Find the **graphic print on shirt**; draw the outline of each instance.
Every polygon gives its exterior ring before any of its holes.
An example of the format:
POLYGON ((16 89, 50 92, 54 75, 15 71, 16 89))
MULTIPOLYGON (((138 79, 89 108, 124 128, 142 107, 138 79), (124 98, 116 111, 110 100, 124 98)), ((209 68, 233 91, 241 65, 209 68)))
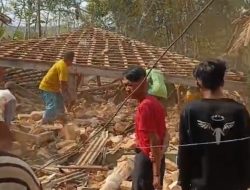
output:
POLYGON ((219 145, 221 141, 221 136, 225 136, 227 131, 232 128, 234 127, 235 121, 230 122, 226 123, 225 122, 225 118, 223 116, 219 115, 215 115, 211 116, 212 123, 201 121, 202 120, 197 120, 198 126, 204 129, 209 130, 214 133, 211 133, 215 136, 216 144, 219 145))

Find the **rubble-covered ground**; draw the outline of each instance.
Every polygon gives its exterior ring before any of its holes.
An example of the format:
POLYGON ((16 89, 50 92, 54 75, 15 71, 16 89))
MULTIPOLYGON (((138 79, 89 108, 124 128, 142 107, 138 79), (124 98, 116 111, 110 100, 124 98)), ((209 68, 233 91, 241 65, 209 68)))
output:
MULTIPOLYGON (((67 124, 58 121, 50 125, 40 125, 39 121, 42 117, 42 106, 35 96, 27 98, 17 96, 19 102, 18 113, 17 117, 11 129, 13 133, 15 140, 12 152, 18 155, 30 164, 38 176, 45 189, 70 190, 97 189, 108 190, 123 189, 121 190, 131 189, 131 176, 133 168, 134 142, 134 121, 133 119, 136 105, 135 101, 129 100, 111 122, 107 126, 107 123, 117 110, 119 101, 123 97, 119 90, 104 90, 91 92, 84 89, 85 93, 80 93, 80 98, 78 99, 73 111, 67 114, 67 124)), ((169 147, 166 156, 166 175, 164 179, 164 190, 169 189, 176 182, 178 174, 177 168, 175 161, 178 144, 178 131, 179 113, 178 106, 169 106, 167 109, 167 126, 171 139, 169 147)))

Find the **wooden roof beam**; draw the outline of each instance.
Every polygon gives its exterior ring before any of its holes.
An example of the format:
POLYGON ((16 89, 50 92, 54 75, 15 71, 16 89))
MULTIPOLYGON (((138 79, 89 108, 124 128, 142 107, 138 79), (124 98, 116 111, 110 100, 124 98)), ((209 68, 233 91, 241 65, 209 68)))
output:
MULTIPOLYGON (((58 59, 62 58, 66 48, 70 40, 68 40, 72 37, 70 36, 73 36, 74 33, 70 33, 69 35, 64 42, 63 46, 61 47, 59 52, 57 56, 55 57, 58 59)), ((58 39, 57 43, 59 41, 58 39)))
MULTIPOLYGON (((154 53, 145 47, 147 46, 143 43, 141 43, 141 46, 147 53, 152 59, 152 61, 153 63, 148 63, 148 67, 150 67, 150 69, 153 65, 152 64, 156 62, 157 61, 157 57, 153 54, 154 53)), ((157 65, 162 69, 164 69, 163 66, 163 64, 159 61, 157 65)))
POLYGON ((74 65, 78 63, 76 61, 78 60, 76 58, 78 57, 80 50, 81 52, 81 47, 86 44, 82 43, 83 35, 84 37, 85 32, 82 31, 79 37, 78 42, 79 42, 77 46, 75 52, 74 50, 75 56, 73 61, 73 65, 74 64, 73 66, 75 74, 76 73, 78 73, 77 69, 78 68, 74 66, 74 65))
POLYGON ((132 49, 134 53, 134 54, 138 61, 141 66, 145 67, 146 65, 144 61, 140 55, 140 54, 137 49, 136 45, 132 39, 131 42, 130 41, 132 48, 132 49))
POLYGON ((107 38, 105 41, 105 48, 103 52, 104 56, 104 66, 109 67, 110 67, 109 58, 107 52, 108 54, 109 48, 109 41, 107 38))
POLYGON ((121 40, 118 40, 119 51, 120 51, 124 65, 125 68, 128 68, 128 63, 125 53, 124 54, 124 49, 122 45, 121 40))
POLYGON ((94 32, 92 38, 92 44, 91 44, 87 60, 87 65, 92 65, 92 63, 93 55, 96 44, 96 30, 94 27, 94 32))
POLYGON ((109 58, 108 54, 109 50, 109 40, 110 39, 106 38, 106 32, 103 32, 102 35, 103 36, 103 40, 105 40, 105 46, 104 51, 103 49, 101 54, 104 56, 104 66, 106 67, 110 67, 109 58))

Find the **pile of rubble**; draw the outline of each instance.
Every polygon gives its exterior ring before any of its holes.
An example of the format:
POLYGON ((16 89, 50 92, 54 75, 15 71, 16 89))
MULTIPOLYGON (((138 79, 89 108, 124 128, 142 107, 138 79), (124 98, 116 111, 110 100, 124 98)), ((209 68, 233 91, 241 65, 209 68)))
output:
MULTIPOLYGON (((134 149, 135 136, 134 135, 134 114, 136 106, 136 102, 132 101, 127 102, 118 114, 114 118, 111 122, 107 123, 116 111, 123 96, 115 90, 102 93, 97 89, 83 89, 81 93, 83 98, 78 100, 72 112, 67 113, 67 123, 65 124, 59 121, 51 125, 40 125, 39 123, 44 112, 32 110, 42 110, 42 105, 38 96, 30 94, 30 97, 24 96, 19 92, 15 94, 20 104, 19 114, 11 129, 15 139, 16 140, 13 147, 13 152, 23 158, 32 166, 42 183, 45 189, 68 190, 94 189, 109 190, 114 190, 118 189, 125 190, 131 189, 131 177, 133 169, 134 149)), ((170 190, 175 184, 177 180, 178 174, 176 159, 179 141, 178 136, 179 114, 180 111, 178 106, 167 107, 167 126, 171 139, 166 156, 166 174, 164 178, 164 190, 170 190)), ((224 92, 230 97, 240 101, 245 101, 236 92, 230 93, 224 92)))
MULTIPOLYGON (((52 125, 40 125, 39 121, 42 117, 43 111, 34 111, 28 114, 19 114, 11 129, 14 135, 16 142, 14 143, 13 152, 23 158, 33 167, 40 179, 45 189, 104 189, 131 189, 131 176, 133 168, 134 142, 134 115, 136 103, 132 101, 127 102, 123 109, 115 116, 112 122, 105 126, 106 122, 111 118, 116 111, 117 106, 111 101, 101 101, 89 103, 84 99, 80 99, 71 113, 67 115, 67 124, 57 122, 52 125)), ((171 137, 170 153, 174 155, 177 150, 177 146, 178 142, 176 129, 178 114, 176 108, 172 108, 168 113, 168 125, 171 137)), ((176 180, 177 168, 174 162, 166 159, 168 174, 165 180, 167 186, 176 180)))

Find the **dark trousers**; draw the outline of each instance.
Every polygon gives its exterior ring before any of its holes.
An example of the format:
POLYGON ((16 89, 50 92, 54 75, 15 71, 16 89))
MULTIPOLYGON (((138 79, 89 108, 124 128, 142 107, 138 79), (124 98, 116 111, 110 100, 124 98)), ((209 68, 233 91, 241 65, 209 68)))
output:
MULTIPOLYGON (((154 190, 153 183, 153 168, 151 160, 142 152, 138 152, 140 153, 136 153, 135 158, 135 164, 133 173, 132 184, 132 190, 154 190)), ((162 160, 161 165, 161 174, 160 178, 161 182, 161 185, 163 185, 163 181, 165 170, 165 156, 162 160)))
POLYGON ((222 187, 206 187, 202 188, 198 187, 193 186, 195 187, 190 187, 190 190, 225 190, 223 189, 228 190, 247 190, 247 188, 241 188, 239 187, 240 188, 236 188, 228 187, 230 188, 224 187, 220 188, 222 187))

